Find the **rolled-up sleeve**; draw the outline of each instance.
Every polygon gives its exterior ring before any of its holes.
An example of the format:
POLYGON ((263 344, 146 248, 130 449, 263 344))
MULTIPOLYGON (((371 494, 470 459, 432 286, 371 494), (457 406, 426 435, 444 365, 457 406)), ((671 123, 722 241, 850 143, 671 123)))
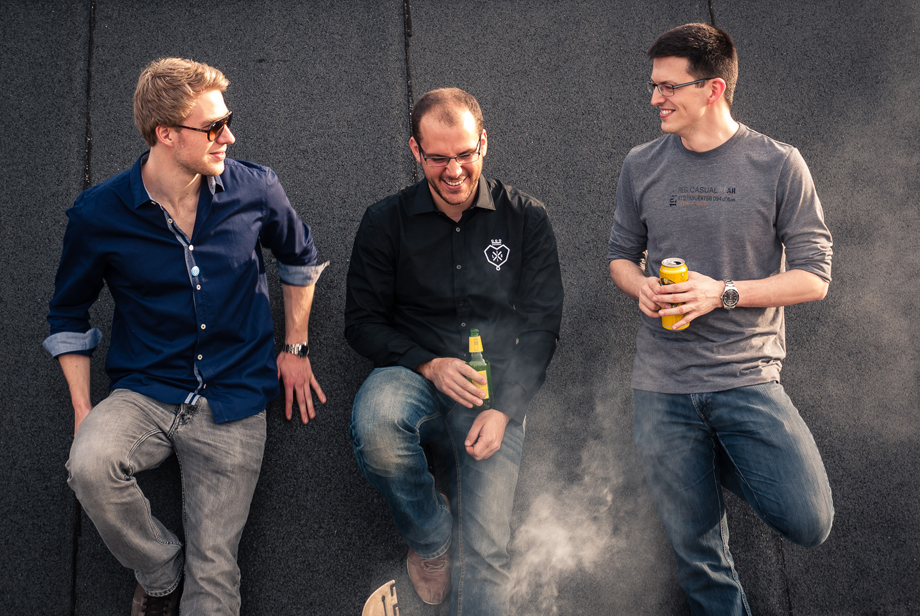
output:
POLYGON ((83 218, 79 200, 67 213, 69 219, 63 242, 62 254, 55 282, 55 292, 49 304, 49 315, 50 335, 43 341, 43 347, 53 356, 69 353, 91 354, 103 338, 101 331, 90 326, 89 309, 96 300, 103 286, 104 259, 97 249, 99 243, 93 240, 91 223, 83 218))
POLYGON ((296 286, 308 286, 316 283, 329 262, 319 263, 319 253, 315 246, 310 227, 304 222, 293 208, 275 173, 267 168, 265 184, 265 220, 260 237, 264 246, 270 249, 277 262, 279 276, 284 284, 296 286))
POLYGON ((95 348, 99 345, 103 337, 101 330, 97 328, 93 328, 84 333, 70 332, 61 332, 48 336, 43 342, 42 346, 53 358, 63 354, 74 353, 90 355, 95 348))
POLYGON ((816 191, 812 177, 806 163, 797 149, 793 149, 785 161, 777 185, 777 217, 776 222, 777 232, 785 248, 785 256, 789 269, 799 269, 814 274, 826 282, 831 282, 832 238, 826 225, 822 207, 816 191))
POLYGON ((329 260, 321 264, 304 266, 288 265, 277 261, 277 266, 280 278, 283 283, 294 286, 308 286, 316 283, 324 269, 329 265, 329 260))

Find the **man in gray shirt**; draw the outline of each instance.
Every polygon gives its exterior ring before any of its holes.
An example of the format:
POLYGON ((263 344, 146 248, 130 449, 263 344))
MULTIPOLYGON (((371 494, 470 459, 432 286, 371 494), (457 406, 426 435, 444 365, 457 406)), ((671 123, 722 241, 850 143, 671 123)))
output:
POLYGON ((790 541, 807 546, 820 545, 829 534, 833 518, 831 491, 815 440, 778 381, 785 350, 783 306, 823 299, 830 281, 831 240, 809 170, 798 151, 733 121, 731 103, 738 70, 734 44, 727 33, 706 24, 688 24, 663 33, 646 54, 654 62, 649 89, 666 136, 633 149, 624 161, 616 196, 616 210, 608 250, 611 277, 620 289, 638 302, 642 314, 632 379, 635 412, 634 438, 658 513, 676 555, 680 584, 687 594, 692 614, 751 614, 729 551, 722 485, 744 498, 768 525, 790 541), (657 275, 663 259, 684 258, 690 270, 688 282, 661 286, 657 275), (682 315, 672 329, 663 328, 661 316, 682 315))

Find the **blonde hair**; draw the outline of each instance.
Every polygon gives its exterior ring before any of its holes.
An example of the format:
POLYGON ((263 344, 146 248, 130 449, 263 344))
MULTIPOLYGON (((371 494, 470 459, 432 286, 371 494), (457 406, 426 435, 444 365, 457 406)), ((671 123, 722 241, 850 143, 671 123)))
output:
POLYGON ((220 71, 208 65, 181 58, 161 58, 150 63, 141 73, 134 95, 134 121, 146 143, 152 147, 157 143, 156 130, 157 126, 176 126, 182 123, 191 113, 200 94, 214 90, 225 92, 230 82, 220 71))

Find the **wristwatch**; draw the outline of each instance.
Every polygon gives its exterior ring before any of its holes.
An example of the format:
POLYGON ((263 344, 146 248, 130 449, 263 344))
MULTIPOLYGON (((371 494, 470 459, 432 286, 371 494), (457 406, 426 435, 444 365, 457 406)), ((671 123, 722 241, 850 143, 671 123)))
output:
POLYGON ((301 358, 306 358, 309 354, 309 345, 306 341, 302 343, 294 344, 293 345, 287 344, 283 345, 282 349, 283 351, 294 355, 301 358))
POLYGON ((734 309, 738 304, 740 297, 737 288, 731 280, 725 280, 725 287, 721 297, 723 307, 728 310, 734 309))

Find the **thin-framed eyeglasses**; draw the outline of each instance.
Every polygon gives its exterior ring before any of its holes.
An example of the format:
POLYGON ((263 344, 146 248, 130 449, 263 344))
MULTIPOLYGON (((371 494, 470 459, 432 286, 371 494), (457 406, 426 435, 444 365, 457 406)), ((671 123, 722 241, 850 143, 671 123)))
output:
POLYGON ((214 121, 205 129, 196 128, 182 125, 177 125, 177 127, 207 133, 207 137, 209 141, 215 141, 222 133, 224 128, 230 126, 232 119, 232 112, 229 112, 226 116, 214 121))
POLYGON ((448 166, 451 160, 456 160, 459 165, 471 164, 476 162, 481 158, 482 136, 480 133, 479 144, 477 148, 474 152, 467 153, 452 157, 440 156, 427 156, 419 144, 419 151, 422 157, 430 167, 444 167, 448 166))
POLYGON ((661 84, 650 81, 647 82, 648 93, 653 94, 656 87, 662 96, 669 97, 674 95, 674 90, 680 88, 705 82, 714 78, 705 78, 681 84, 674 85, 666 84, 661 84))

